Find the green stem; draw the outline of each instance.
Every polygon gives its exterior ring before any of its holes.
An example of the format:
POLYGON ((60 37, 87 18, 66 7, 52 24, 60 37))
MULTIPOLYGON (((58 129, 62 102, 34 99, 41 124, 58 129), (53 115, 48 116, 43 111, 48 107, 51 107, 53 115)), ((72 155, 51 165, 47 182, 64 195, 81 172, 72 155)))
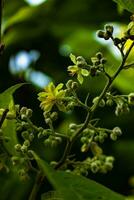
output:
POLYGON ((3 0, 0 0, 0 42, 1 44, 2 34, 2 20, 3 6, 3 0))

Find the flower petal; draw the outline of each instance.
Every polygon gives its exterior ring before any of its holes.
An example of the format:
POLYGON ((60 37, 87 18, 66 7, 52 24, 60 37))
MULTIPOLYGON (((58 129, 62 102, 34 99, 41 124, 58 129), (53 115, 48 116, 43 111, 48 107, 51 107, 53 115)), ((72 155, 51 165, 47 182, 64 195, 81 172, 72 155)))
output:
POLYGON ((81 74, 84 76, 88 76, 89 75, 89 71, 85 69, 81 69, 81 74))
POLYGON ((80 84, 84 83, 83 82, 83 78, 81 74, 78 74, 77 78, 80 84))
POLYGON ((75 64, 76 64, 76 56, 71 53, 70 56, 71 61, 75 64))

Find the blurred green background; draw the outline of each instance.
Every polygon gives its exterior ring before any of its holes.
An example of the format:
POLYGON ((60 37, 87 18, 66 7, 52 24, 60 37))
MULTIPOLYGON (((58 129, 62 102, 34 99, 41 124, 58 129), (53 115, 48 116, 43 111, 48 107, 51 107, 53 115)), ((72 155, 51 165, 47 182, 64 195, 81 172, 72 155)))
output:
MULTIPOLYGON (((5 50, 0 60, 0 91, 2 92, 10 86, 20 82, 30 82, 31 84, 18 90, 15 95, 15 102, 33 109, 34 111, 33 121, 39 125, 45 126, 42 117, 42 112, 39 108, 39 103, 37 99, 37 93, 52 80, 56 83, 64 82, 69 79, 67 72, 67 66, 71 64, 69 57, 70 53, 83 56, 90 62, 90 57, 94 55, 97 51, 102 51, 104 55, 108 60, 107 69, 108 67, 111 74, 120 62, 120 55, 117 49, 113 46, 111 41, 104 41, 96 37, 96 31, 103 28, 106 23, 114 24, 115 29, 115 33, 118 37, 122 32, 129 22, 130 13, 121 10, 112 0, 108 1, 104 0, 76 0, 78 1, 66 0, 5 0, 4 4, 3 21, 3 41, 5 45, 5 50)), ((108 128, 112 128, 119 125, 123 129, 123 134, 117 142, 108 142, 104 145, 105 153, 111 155, 115 155, 115 166, 111 173, 104 175, 95 175, 89 174, 89 177, 99 182, 116 191, 126 195, 133 192, 129 179, 134 175, 134 109, 132 108, 130 113, 121 117, 115 117, 114 112, 114 107, 110 108, 107 107, 99 110, 95 115, 101 119, 100 125, 108 128)), ((0 200, 10 199, 27 199, 32 185, 32 181, 21 183, 15 173, 2 171, 0 175, 0 200)), ((125 93, 134 92, 134 72, 132 69, 122 72, 115 82, 114 89, 117 93, 125 93)), ((88 91, 93 99, 102 89, 105 83, 104 77, 90 78, 85 81, 79 92, 79 96, 85 97, 88 91)), ((80 109, 76 109, 71 115, 66 115, 60 114, 60 117, 56 124, 57 129, 64 131, 71 120, 81 122, 84 118, 84 114, 80 109)), ((55 157, 54 151, 51 156, 49 150, 44 150, 43 154, 48 154, 48 160, 55 157)), ((130 55, 129 60, 133 60, 134 50, 130 55)), ((74 150, 77 152, 77 148, 74 150)))

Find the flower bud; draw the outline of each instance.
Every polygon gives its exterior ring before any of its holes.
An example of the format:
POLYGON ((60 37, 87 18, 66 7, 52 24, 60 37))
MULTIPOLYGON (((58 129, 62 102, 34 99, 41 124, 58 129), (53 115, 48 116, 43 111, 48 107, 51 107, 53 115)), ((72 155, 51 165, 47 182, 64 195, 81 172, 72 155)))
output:
POLYGON ((118 136, 122 135, 122 132, 120 128, 119 127, 115 127, 112 131, 114 134, 118 136))
POLYGON ((22 151, 21 150, 21 146, 22 148, 21 144, 16 144, 15 146, 15 150, 18 152, 22 151))
POLYGON ((104 38, 104 36, 105 32, 100 30, 97 32, 97 36, 100 38, 104 38))
POLYGON ((130 105, 134 105, 134 93, 130 93, 128 96, 128 102, 130 105))
POLYGON ((31 146, 30 145, 30 144, 29 140, 25 140, 23 145, 27 147, 31 146))
POLYGON ((91 170, 93 173, 97 173, 99 170, 99 166, 94 162, 92 163, 91 164, 91 170))
POLYGON ((112 36, 114 28, 112 27, 114 26, 109 25, 105 25, 105 27, 106 31, 109 36, 112 36))
POLYGON ((26 117, 27 115, 30 119, 32 117, 32 113, 33 113, 32 109, 27 109, 26 112, 26 117))
POLYGON ((27 107, 22 107, 20 111, 21 116, 22 114, 26 114, 27 107))
POLYGON ((103 58, 103 54, 101 52, 97 52, 99 53, 96 53, 96 56, 99 60, 103 58))

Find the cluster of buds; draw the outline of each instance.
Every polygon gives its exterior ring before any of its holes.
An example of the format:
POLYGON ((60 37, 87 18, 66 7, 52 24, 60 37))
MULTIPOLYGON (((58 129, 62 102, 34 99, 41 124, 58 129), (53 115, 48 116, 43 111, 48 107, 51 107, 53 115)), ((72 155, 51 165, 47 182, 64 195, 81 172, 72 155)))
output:
POLYGON ((77 174, 78 175, 85 174, 83 175, 88 175, 89 171, 93 172, 94 173, 98 173, 96 172, 102 173, 106 173, 112 169, 113 167, 114 158, 111 156, 102 155, 97 157, 98 156, 91 158, 89 157, 83 161, 82 162, 74 163, 74 168, 73 173, 77 174))
POLYGON ((90 66, 90 74, 91 76, 95 76, 104 71, 104 65, 107 61, 106 58, 104 58, 102 53, 100 52, 98 52, 95 56, 91 58, 92 66, 90 66))
POLYGON ((114 29, 112 25, 105 25, 103 32, 102 30, 100 30, 98 31, 97 36, 100 38, 104 38, 106 40, 110 39, 112 37, 114 29))

